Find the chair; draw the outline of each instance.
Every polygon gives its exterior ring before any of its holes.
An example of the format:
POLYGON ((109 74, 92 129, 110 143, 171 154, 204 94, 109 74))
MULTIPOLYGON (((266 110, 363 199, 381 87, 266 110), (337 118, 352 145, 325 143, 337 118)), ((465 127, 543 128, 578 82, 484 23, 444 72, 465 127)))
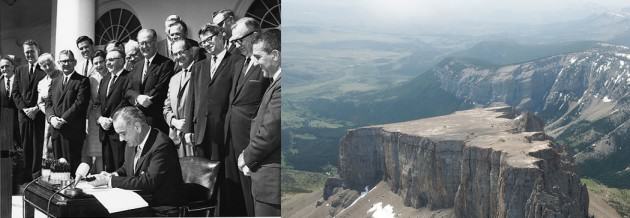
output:
POLYGON ((213 193, 219 169, 219 161, 211 161, 202 157, 183 157, 179 159, 184 183, 181 189, 183 193, 187 193, 187 202, 179 207, 167 206, 153 208, 156 212, 156 216, 177 216, 181 217, 193 215, 194 216, 210 216, 212 211, 216 209, 216 205, 210 200, 213 193))

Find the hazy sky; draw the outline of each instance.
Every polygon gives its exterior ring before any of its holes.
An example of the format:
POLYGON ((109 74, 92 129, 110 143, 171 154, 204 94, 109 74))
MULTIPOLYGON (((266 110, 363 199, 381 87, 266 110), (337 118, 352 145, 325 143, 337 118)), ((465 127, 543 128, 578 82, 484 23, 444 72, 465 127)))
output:
POLYGON ((593 14, 609 11, 619 11, 630 6, 630 0, 430 0, 316 0, 292 0, 283 2, 283 25, 301 25, 306 24, 364 26, 404 26, 409 24, 418 25, 444 25, 465 24, 478 22, 483 23, 506 23, 539 24, 558 22, 583 18, 593 14))

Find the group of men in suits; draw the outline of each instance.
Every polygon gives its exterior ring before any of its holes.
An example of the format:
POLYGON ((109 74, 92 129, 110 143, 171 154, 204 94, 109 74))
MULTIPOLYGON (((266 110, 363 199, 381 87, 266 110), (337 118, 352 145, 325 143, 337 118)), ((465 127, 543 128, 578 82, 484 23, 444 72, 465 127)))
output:
MULTIPOLYGON (((157 42, 157 31, 144 28, 137 33, 137 41, 142 58, 126 71, 125 66, 125 51, 114 46, 105 53, 108 74, 101 79, 95 104, 100 108, 97 121, 106 172, 97 175, 92 184, 134 189, 145 189, 153 191, 155 196, 162 196, 151 205, 176 204, 182 200, 171 190, 182 182, 178 156, 200 156, 221 163, 213 198, 218 202, 216 216, 280 216, 280 31, 276 29, 262 31, 257 20, 246 17, 237 20, 231 10, 222 10, 213 14, 212 23, 205 24, 198 32, 199 43, 187 37, 189 27, 177 16, 169 16, 165 23, 167 42, 157 42)), ((52 140, 54 157, 68 159, 74 172, 82 160, 81 151, 85 137, 86 115, 90 93, 90 82, 84 73, 93 67, 92 58, 96 58, 93 42, 89 37, 78 37, 77 46, 86 60, 75 70, 78 62, 70 50, 62 50, 56 59, 62 74, 52 81, 44 113, 38 111, 36 104, 36 84, 45 74, 35 63, 40 50, 27 41, 23 46, 28 64, 18 67, 9 97, 1 102, 12 101, 18 114, 20 144, 24 147, 26 156, 33 155, 33 160, 25 161, 25 167, 32 168, 26 176, 29 180, 40 169, 43 126, 40 131, 37 121, 47 122, 53 127, 52 140)))

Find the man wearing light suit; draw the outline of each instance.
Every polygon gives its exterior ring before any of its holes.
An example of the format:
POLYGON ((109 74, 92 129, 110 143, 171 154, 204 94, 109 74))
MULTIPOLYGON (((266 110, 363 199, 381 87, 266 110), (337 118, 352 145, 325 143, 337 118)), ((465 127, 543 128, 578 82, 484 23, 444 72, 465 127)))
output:
POLYGON ((230 96, 230 104, 225 123, 225 138, 228 149, 228 153, 225 159, 226 177, 226 187, 232 195, 230 201, 243 206, 242 211, 248 212, 242 216, 254 216, 254 205, 251 192, 251 178, 240 173, 237 163, 238 156, 249 143, 249 137, 251 126, 251 122, 255 116, 261 101, 263 95, 269 84, 269 79, 264 77, 261 69, 252 55, 252 43, 255 38, 260 32, 258 21, 252 18, 245 17, 238 20, 232 28, 232 36, 230 40, 245 57, 245 62, 237 66, 241 67, 235 71, 230 96))
POLYGON ((182 130, 186 116, 184 115, 189 106, 188 97, 191 69, 193 64, 194 64, 191 46, 186 39, 180 39, 173 42, 172 45, 173 56, 177 64, 177 72, 171 79, 169 83, 169 88, 167 93, 167 97, 164 103, 164 114, 165 120, 169 126, 169 136, 178 148, 179 157, 194 156, 192 145, 186 145, 183 139, 182 130))
POLYGON ((280 216, 280 170, 281 148, 281 81, 280 30, 272 29, 263 33, 254 40, 253 47, 253 55, 261 66, 264 73, 265 77, 274 79, 271 84, 264 94, 256 116, 252 122, 249 144, 238 157, 238 164, 244 175, 251 175, 252 183, 252 195, 255 201, 255 216, 280 216))
POLYGON ((88 78, 80 75, 74 70, 76 63, 73 53, 69 50, 62 50, 58 56, 58 63, 62 70, 63 74, 53 79, 50 89, 50 98, 46 99, 46 113, 47 121, 53 128, 51 134, 52 145, 55 158, 65 158, 70 164, 71 168, 71 172, 75 172, 81 160, 81 154, 86 134, 86 119, 88 104, 90 96, 90 84, 88 78))

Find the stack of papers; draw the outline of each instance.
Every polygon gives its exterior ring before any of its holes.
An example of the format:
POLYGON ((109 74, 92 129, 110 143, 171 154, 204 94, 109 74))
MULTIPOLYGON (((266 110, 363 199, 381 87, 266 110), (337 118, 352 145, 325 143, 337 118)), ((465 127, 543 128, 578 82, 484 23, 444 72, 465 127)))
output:
POLYGON ((86 194, 90 194, 94 196, 107 210, 110 214, 123 211, 140 208, 148 206, 148 203, 138 194, 133 191, 117 188, 107 188, 107 186, 103 186, 95 187, 84 182, 80 182, 77 186, 77 188, 81 188, 86 194))

